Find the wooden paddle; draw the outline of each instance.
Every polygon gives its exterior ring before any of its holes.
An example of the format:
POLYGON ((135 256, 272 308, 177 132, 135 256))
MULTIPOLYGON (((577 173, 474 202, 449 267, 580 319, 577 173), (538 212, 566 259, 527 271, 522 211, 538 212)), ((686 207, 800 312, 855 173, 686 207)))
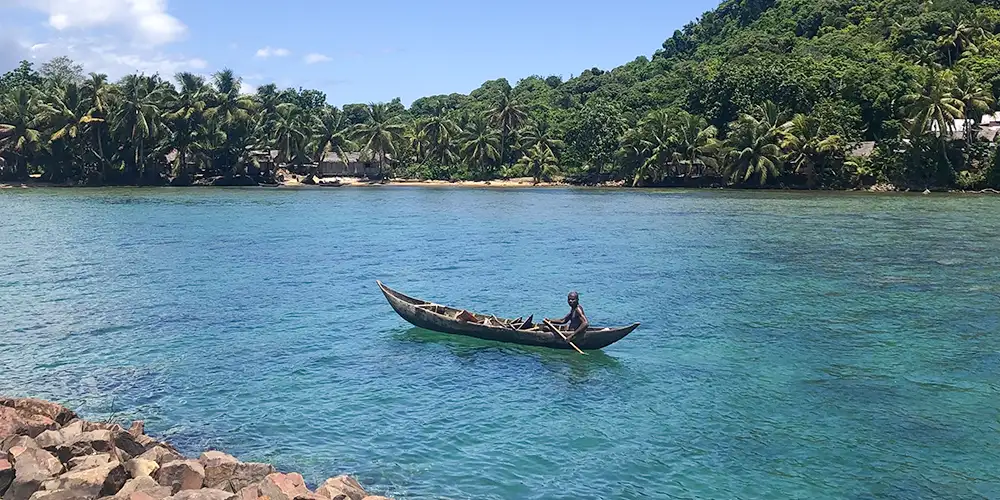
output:
POLYGON ((586 355, 587 354, 580 349, 572 342, 554 325, 548 320, 544 318, 543 323, 558 334, 571 346, 579 353, 582 355, 586 355))

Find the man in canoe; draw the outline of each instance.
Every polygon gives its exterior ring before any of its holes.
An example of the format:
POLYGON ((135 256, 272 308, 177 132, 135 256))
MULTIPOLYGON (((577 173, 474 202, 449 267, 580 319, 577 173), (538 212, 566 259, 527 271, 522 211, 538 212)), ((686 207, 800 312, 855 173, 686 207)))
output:
POLYGON ((569 313, 563 318, 557 320, 549 319, 544 320, 555 325, 559 325, 568 324, 568 329, 571 333, 567 336, 570 341, 577 335, 585 331, 589 326, 589 322, 582 308, 579 303, 579 297, 577 292, 573 291, 568 294, 567 302, 571 309, 569 313))

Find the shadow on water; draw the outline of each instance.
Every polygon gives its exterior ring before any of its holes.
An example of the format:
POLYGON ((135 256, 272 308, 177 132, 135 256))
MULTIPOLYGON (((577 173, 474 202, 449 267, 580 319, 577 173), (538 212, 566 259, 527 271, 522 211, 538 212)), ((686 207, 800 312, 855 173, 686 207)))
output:
POLYGON ((620 360, 601 351, 588 351, 584 357, 574 351, 491 341, 458 335, 441 333, 416 327, 403 330, 398 330, 392 335, 393 339, 399 342, 440 346, 448 350, 453 356, 467 360, 482 354, 500 354, 536 360, 549 369, 568 369, 577 375, 586 375, 598 370, 616 370, 625 368, 620 360))

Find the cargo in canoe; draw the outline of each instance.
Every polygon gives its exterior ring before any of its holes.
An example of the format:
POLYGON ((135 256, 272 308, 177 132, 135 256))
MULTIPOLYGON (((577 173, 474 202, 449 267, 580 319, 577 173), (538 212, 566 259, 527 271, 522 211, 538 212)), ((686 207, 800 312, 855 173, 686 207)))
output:
MULTIPOLYGON (((573 349, 560 335, 540 325, 526 325, 521 321, 474 313, 414 298, 393 290, 378 281, 378 286, 396 313, 408 322, 418 327, 438 332, 473 337, 486 340, 562 349, 573 349)), ((614 328, 591 327, 574 338, 573 342, 582 350, 599 350, 620 340, 636 329, 640 323, 635 323, 629 326, 614 328)))

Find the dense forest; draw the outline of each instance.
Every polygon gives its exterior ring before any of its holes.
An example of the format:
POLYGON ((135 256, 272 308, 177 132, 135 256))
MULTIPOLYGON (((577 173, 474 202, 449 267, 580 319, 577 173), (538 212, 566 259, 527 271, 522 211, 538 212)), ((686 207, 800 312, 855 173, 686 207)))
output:
POLYGON ((470 93, 417 98, 408 109, 398 101, 332 107, 321 91, 262 86, 252 95, 240 95, 240 79, 229 70, 207 78, 185 72, 172 77, 131 75, 113 83, 61 57, 35 68, 28 62, 0 77, 0 153, 3 177, 17 179, 39 172, 45 180, 86 184, 186 184, 201 176, 253 174, 266 182, 273 172, 259 169, 254 151, 278 150, 277 162, 305 173, 325 153, 360 152, 387 176, 444 179, 482 179, 529 176, 539 180, 559 175, 575 182, 619 181, 633 186, 707 184, 752 187, 850 188, 879 183, 915 189, 950 187, 968 189, 1000 187, 1000 159, 983 117, 994 113, 1000 95, 1000 0, 729 0, 672 34, 651 57, 642 56, 613 70, 589 69, 565 81, 557 76, 524 78, 513 86, 505 79, 489 81, 470 93), (863 141, 875 141, 874 151, 859 153, 863 141))

